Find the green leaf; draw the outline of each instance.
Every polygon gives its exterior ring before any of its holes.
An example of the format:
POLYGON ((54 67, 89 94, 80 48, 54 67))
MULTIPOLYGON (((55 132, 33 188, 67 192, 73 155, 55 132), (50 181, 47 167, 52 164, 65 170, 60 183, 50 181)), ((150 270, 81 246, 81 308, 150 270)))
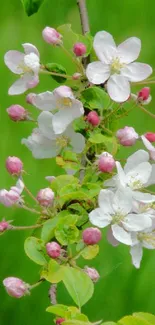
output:
POLYGON ((62 156, 64 160, 64 161, 77 162, 78 162, 77 154, 71 151, 66 151, 64 152, 63 152, 62 156))
POLYGON ((78 41, 78 35, 72 31, 71 26, 71 24, 66 24, 59 26, 57 29, 59 33, 63 36, 63 44, 65 48, 73 53, 73 48, 74 44, 78 41))
POLYGON ((74 319, 86 322, 89 322, 88 317, 85 315, 80 313, 79 309, 77 307, 73 306, 67 306, 59 304, 56 305, 52 306, 51 306, 46 309, 46 311, 54 314, 58 316, 64 317, 67 321, 68 318, 69 320, 74 319))
POLYGON ((79 232, 78 228, 74 225, 61 224, 56 228, 55 232, 55 236, 57 240, 58 240, 61 245, 66 245, 71 244, 76 243, 79 237, 79 232))
POLYGON ((78 203, 75 203, 71 204, 68 208, 69 211, 70 209, 72 213, 73 211, 77 213, 76 214, 80 215, 79 216, 77 223, 77 227, 78 225, 79 227, 85 223, 88 219, 88 212, 78 203))
POLYGON ((90 199, 88 195, 81 191, 76 191, 74 192, 73 192, 66 194, 62 196, 61 197, 59 201, 59 202, 61 206, 61 207, 66 203, 68 203, 75 200, 78 201, 89 201, 90 199))
POLYGON ((21 0, 24 7, 24 9, 28 16, 30 16, 37 12, 44 1, 45 0, 21 0))
POLYGON ((82 92, 82 97, 81 99, 85 107, 87 107, 90 109, 106 109, 108 106, 110 102, 110 100, 108 94, 102 89, 98 87, 90 87, 82 92))
POLYGON ((106 322, 105 322, 100 325, 117 325, 117 323, 110 321, 106 322))
POLYGON ((79 181, 78 179, 71 175, 61 175, 57 177, 56 178, 56 179, 52 181, 51 186, 51 187, 53 190, 54 191, 59 193, 60 190, 65 186, 69 184, 77 184, 78 186, 79 181))
MULTIPOLYGON (((124 317, 120 320, 118 321, 118 325, 150 325, 150 323, 146 320, 136 318, 138 317, 130 316, 126 316, 124 317)), ((151 325, 153 325, 152 323, 151 325)))
POLYGON ((90 322, 86 322, 81 320, 71 319, 72 320, 67 320, 63 322, 64 324, 65 325, 91 325, 91 323, 90 322))
POLYGON ((81 189, 87 189, 89 197, 92 198, 98 195, 101 189, 101 186, 99 182, 95 184, 91 183, 87 183, 83 185, 81 189))
POLYGON ((146 320, 147 321, 149 325, 154 325, 155 323, 155 316, 151 314, 147 313, 139 312, 138 313, 134 313, 133 316, 139 319, 146 320))
POLYGON ((97 245, 90 245, 86 247, 81 251, 81 256, 85 259, 89 260, 95 258, 99 252, 99 246, 97 245))
POLYGON ((41 234, 41 239, 46 243, 50 241, 54 236, 54 232, 59 219, 57 217, 53 217, 55 218, 46 221, 43 225, 42 231, 41 234))
POLYGON ((48 264, 47 269, 44 269, 41 274, 41 278, 43 278, 52 283, 56 283, 60 282, 63 278, 64 272, 64 267, 58 264, 55 260, 51 259, 48 264))
POLYGON ((29 258, 35 262, 37 264, 42 265, 46 265, 47 263, 46 259, 45 259, 43 251, 44 246, 44 242, 41 240, 37 238, 33 237, 28 237, 25 241, 24 246, 25 252, 29 258))
POLYGON ((68 310, 68 306, 63 305, 59 304, 55 305, 54 305, 47 308, 46 311, 50 313, 54 314, 61 317, 66 317, 66 313, 68 310))
POLYGON ((93 294, 94 288, 93 282, 91 280, 88 276, 88 275, 84 273, 84 271, 79 270, 69 267, 66 266, 64 271, 64 275, 63 280, 65 286, 68 292, 76 304, 80 307, 81 307, 91 298, 93 294))
MULTIPOLYGON (((51 71, 49 72, 54 72, 60 74, 66 75, 67 73, 66 69, 61 65, 56 63, 47 63, 45 66, 46 70, 51 71)), ((50 76, 59 83, 64 83, 66 80, 66 78, 65 78, 61 76, 62 77, 58 76, 52 75, 50 76)))
POLYGON ((94 134, 92 133, 89 139, 90 142, 93 143, 98 144, 103 143, 104 145, 105 136, 100 133, 95 134, 97 133, 94 134))

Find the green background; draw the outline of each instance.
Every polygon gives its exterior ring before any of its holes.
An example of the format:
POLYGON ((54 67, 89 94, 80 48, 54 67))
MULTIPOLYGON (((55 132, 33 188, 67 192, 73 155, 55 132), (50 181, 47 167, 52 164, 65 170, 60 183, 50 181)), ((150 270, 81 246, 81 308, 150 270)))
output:
MULTIPOLYGON (((46 26, 56 27, 61 24, 70 22, 75 32, 80 32, 80 23, 75 0, 46 0, 38 14, 28 18, 23 10, 20 0, 6 0, 1 3, 0 22, 1 39, 0 44, 0 107, 0 136, 0 188, 7 188, 15 182, 7 173, 5 169, 5 160, 9 154, 18 156, 23 160, 25 169, 28 173, 25 177, 26 184, 35 195, 39 189, 49 185, 44 178, 47 175, 58 175, 60 171, 56 167, 54 160, 40 161, 34 160, 28 150, 20 144, 21 138, 29 135, 33 126, 31 123, 14 123, 9 120, 5 109, 12 104, 22 104, 26 109, 25 95, 9 97, 7 93, 9 87, 16 78, 5 66, 3 60, 5 52, 11 49, 21 50, 21 44, 27 42, 33 43, 38 47, 43 62, 58 62, 66 65, 68 74, 74 72, 75 68, 66 57, 61 55, 59 49, 53 49, 43 41, 41 34, 42 29, 46 26)), ((140 270, 135 270, 131 264, 128 247, 121 245, 117 248, 113 248, 103 239, 100 256, 94 261, 101 275, 101 280, 95 285, 95 295, 83 309, 83 312, 87 313, 91 321, 100 320, 116 320, 125 315, 137 311, 142 311, 155 313, 155 283, 154 279, 155 269, 155 251, 145 251, 143 261, 140 270)), ((45 325, 52 324, 51 314, 46 313, 45 309, 50 303, 48 297, 49 284, 43 284, 32 292, 31 296, 18 300, 11 298, 6 294, 2 285, 3 278, 10 276, 22 277, 26 282, 35 283, 39 277, 39 267, 32 263, 24 253, 23 244, 28 232, 9 232, 0 238, 0 324, 5 325, 45 325)), ((91 31, 93 35, 99 30, 106 30, 113 34, 118 43, 131 36, 138 36, 142 41, 142 49, 140 61, 150 63, 154 69, 155 47, 155 24, 154 15, 155 5, 154 0, 129 0, 125 1, 119 0, 106 1, 102 0, 87 0, 90 20, 91 31)), ((133 125, 140 134, 146 131, 155 131, 153 119, 136 108, 130 115, 121 121, 121 125, 133 125)), ((35 222, 36 216, 19 209, 7 209, 0 205, 0 218, 5 217, 9 220, 14 220, 15 225, 29 225, 35 222)), ((36 91, 52 90, 56 85, 49 76, 41 77, 41 82, 36 91)), ((58 291, 59 303, 71 302, 62 285, 58 291)), ((130 150, 122 151, 123 157, 127 157, 130 150)), ((154 109, 154 101, 148 107, 153 113, 154 109)), ((152 86, 152 95, 154 90, 152 86)))

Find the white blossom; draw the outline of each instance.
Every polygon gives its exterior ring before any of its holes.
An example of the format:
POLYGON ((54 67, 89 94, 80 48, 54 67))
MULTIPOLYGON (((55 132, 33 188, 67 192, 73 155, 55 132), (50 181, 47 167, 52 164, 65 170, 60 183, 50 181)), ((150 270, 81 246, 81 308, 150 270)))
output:
POLYGON ((24 53, 17 51, 11 50, 6 53, 4 57, 4 59, 5 63, 10 70, 14 73, 20 75, 20 79, 17 80, 9 89, 9 95, 16 95, 24 93, 27 89, 35 87, 38 84, 39 80, 38 73, 39 75, 40 63, 40 58, 39 53, 36 47, 30 43, 26 43, 22 45, 24 49, 24 53))
POLYGON ((117 173, 115 176, 108 180, 104 182, 104 185, 112 188, 116 189, 120 187, 125 188, 130 190, 134 199, 139 201, 148 203, 151 202, 155 201, 155 196, 148 193, 145 193, 138 191, 152 184, 155 184, 155 164, 151 165, 149 162, 149 155, 146 151, 142 150, 139 150, 133 154, 128 158, 123 170, 121 164, 117 160, 116 165, 117 169, 117 173))
POLYGON ((55 134, 53 127, 53 114, 45 111, 40 114, 38 118, 38 124, 39 128, 34 129, 31 135, 26 139, 22 139, 22 144, 24 144, 31 150, 34 157, 38 159, 51 158, 57 156, 61 151, 63 149, 72 147, 74 152, 79 153, 83 151, 85 144, 85 138, 81 134, 74 131, 72 126, 70 126, 61 134, 55 134))
POLYGON ((141 138, 143 142, 144 145, 149 152, 150 158, 151 160, 155 160, 155 148, 151 143, 146 137, 142 135, 141 138))
POLYGON ((133 231, 140 231, 152 226, 152 219, 148 213, 142 213, 136 214, 132 212, 133 202, 132 198, 131 193, 127 188, 125 192, 123 189, 119 189, 115 193, 110 190, 101 190, 99 196, 98 201, 99 207, 94 210, 90 212, 89 217, 90 222, 94 225, 100 228, 103 228, 109 225, 111 225, 112 234, 116 240, 127 245, 132 245, 131 235, 130 232, 133 231))
POLYGON ((5 189, 1 189, 0 192, 0 203, 1 203, 7 207, 9 207, 15 204, 22 203, 23 201, 20 195, 21 195, 22 192, 24 188, 24 184, 22 180, 21 181, 20 177, 16 183, 16 185, 11 187, 9 191, 5 189))
POLYGON ((47 111, 52 111, 57 110, 53 117, 52 121, 54 132, 57 134, 59 134, 65 131, 65 130, 72 121, 77 118, 83 115, 84 113, 84 109, 82 103, 74 97, 73 93, 70 87, 65 86, 61 86, 57 88, 52 92, 49 92, 49 91, 35 95, 32 101, 33 105, 40 109, 40 110, 47 111))
POLYGON ((152 73, 152 69, 149 65, 137 62, 133 62, 138 58, 141 48, 141 40, 133 36, 122 43, 117 47, 112 36, 108 33, 104 31, 100 31, 95 35, 94 42, 94 49, 99 60, 91 63, 87 66, 86 73, 88 80, 94 84, 101 84, 107 82, 107 90, 109 95, 114 101, 118 102, 122 102, 126 101, 129 97, 131 92, 130 89, 130 82, 138 82, 143 80, 149 77, 152 73))

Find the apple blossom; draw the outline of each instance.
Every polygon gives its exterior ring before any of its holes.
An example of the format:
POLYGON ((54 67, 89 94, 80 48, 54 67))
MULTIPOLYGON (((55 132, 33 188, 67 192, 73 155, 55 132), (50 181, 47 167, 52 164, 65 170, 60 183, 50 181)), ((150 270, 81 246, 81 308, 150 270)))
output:
POLYGON ((42 32, 43 39, 48 43, 54 45, 60 45, 62 42, 62 36, 58 31, 57 33, 56 29, 49 27, 45 27, 43 31, 42 32))
POLYGON ((50 257, 54 258, 54 259, 59 257, 61 253, 61 248, 59 244, 58 243, 53 241, 54 242, 50 242, 46 244, 46 249, 47 253, 50 257))
POLYGON ((3 284, 6 290, 9 295, 16 298, 20 298, 27 294, 29 294, 29 287, 31 287, 20 279, 15 277, 8 277, 3 280, 3 284))
POLYGON ((155 165, 151 165, 148 161, 149 161, 149 155, 146 151, 142 150, 138 150, 128 158, 123 170, 119 161, 116 162, 117 174, 113 177, 104 182, 104 185, 112 188, 116 189, 121 187, 125 189, 130 189, 131 192, 133 197, 137 200, 142 202, 147 203, 155 201, 155 196, 152 195, 148 193, 145 193, 138 191, 152 184, 155 184, 155 165))
POLYGON ((152 72, 152 68, 146 64, 134 62, 139 55, 141 48, 141 42, 139 38, 133 37, 128 39, 117 47, 112 36, 105 31, 99 31, 95 36, 93 45, 95 50, 96 54, 100 61, 96 61, 88 64, 86 71, 86 75, 88 79, 91 83, 99 85, 107 82, 107 85, 106 85, 108 93, 112 100, 119 102, 123 102, 127 100, 130 96, 131 91, 130 88, 130 82, 138 82, 144 80, 150 76, 152 72))
POLYGON ((39 53, 36 47, 30 43, 26 43, 22 45, 24 49, 24 53, 17 51, 11 50, 6 53, 4 59, 6 66, 14 73, 20 75, 20 79, 15 82, 10 88, 9 91, 9 95, 16 95, 24 93, 27 90, 36 86, 39 82, 39 77, 38 77, 40 66, 40 58, 39 53))
POLYGON ((141 104, 146 105, 150 103, 152 99, 152 96, 150 94, 150 89, 149 87, 145 87, 141 89, 138 94, 137 97, 138 100, 141 104))
POLYGON ((98 157, 97 164, 98 162, 98 167, 101 172, 107 173, 111 173, 115 167, 116 166, 115 161, 112 155, 107 152, 104 152, 100 155, 96 157, 98 157))
POLYGON ((155 133, 151 132, 148 132, 144 134, 145 138, 150 142, 155 142, 155 133))
POLYGON ((125 126, 123 129, 119 129, 116 134, 116 136, 120 144, 124 146, 130 146, 134 145, 137 140, 139 137, 139 136, 136 132, 134 128, 132 127, 125 126))
POLYGON ((74 97, 73 93, 70 87, 66 86, 60 86, 53 91, 54 92, 49 92, 49 91, 39 94, 34 97, 32 101, 33 105, 41 110, 46 111, 52 111, 56 109, 58 110, 53 116, 52 122, 54 131, 57 134, 59 134, 65 131, 65 130, 72 121, 77 118, 83 115, 84 113, 84 109, 82 103, 74 97))
POLYGON ((91 279, 94 283, 98 281, 100 277, 99 273, 98 272, 95 268, 91 268, 87 266, 85 266, 84 270, 85 272, 91 279))
POLYGON ((73 128, 70 125, 63 134, 56 134, 54 133, 53 124, 53 114, 49 112, 42 112, 39 116, 38 121, 39 127, 38 129, 34 129, 31 136, 30 136, 26 139, 22 139, 22 144, 24 144, 31 150, 34 157, 38 159, 51 158, 56 156, 60 153, 62 149, 67 148, 73 147, 74 152, 78 153, 82 152, 85 146, 85 139, 82 134, 74 132, 73 128))
POLYGON ((27 109, 26 111, 25 108, 20 105, 12 105, 8 108, 6 109, 8 110, 6 110, 11 120, 16 121, 14 122, 18 121, 22 121, 27 119, 28 115, 27 109))
POLYGON ((11 175, 20 175, 22 171, 23 167, 23 164, 21 160, 17 157, 11 156, 13 157, 9 156, 6 161, 6 168, 11 175))
POLYGON ((0 190, 0 203, 1 203, 7 207, 9 207, 15 204, 17 204, 23 202, 23 201, 20 196, 24 188, 24 184, 23 184, 22 180, 18 179, 18 180, 15 186, 12 186, 9 191, 5 189, 0 190))
POLYGON ((36 95, 35 93, 29 93, 26 97, 26 102, 29 104, 33 104, 33 100, 36 95))
POLYGON ((89 227, 91 228, 87 228, 83 231, 82 236, 84 243, 88 245, 93 245, 98 243, 101 239, 102 235, 101 231, 97 228, 89 227))
POLYGON ((94 126, 98 126, 100 123, 100 118, 96 111, 92 111, 88 113, 87 117, 87 121, 94 126))
POLYGON ((86 49, 87 51, 85 44, 84 44, 80 42, 79 43, 75 43, 73 49, 74 54, 78 57, 83 56, 85 53, 86 55, 86 49))
POLYGON ((48 207, 52 205, 54 198, 54 192, 49 188, 45 188, 43 189, 42 189, 38 192, 37 197, 37 199, 40 204, 41 205, 45 207, 48 207))
POLYGON ((149 152, 150 159, 154 161, 155 161, 155 148, 151 143, 145 136, 141 136, 141 138, 143 142, 144 145, 149 152))

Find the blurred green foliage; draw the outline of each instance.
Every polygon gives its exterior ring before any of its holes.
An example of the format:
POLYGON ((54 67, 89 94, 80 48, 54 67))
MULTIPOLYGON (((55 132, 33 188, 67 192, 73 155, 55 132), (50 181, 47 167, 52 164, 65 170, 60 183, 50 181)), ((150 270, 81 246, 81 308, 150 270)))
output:
MULTIPOLYGON (((40 188, 48 185, 44 177, 48 175, 58 175, 61 171, 52 159, 38 161, 33 159, 30 152, 20 143, 22 137, 26 137, 31 131, 33 125, 26 123, 17 124, 10 121, 6 113, 6 107, 17 103, 29 108, 25 101, 25 95, 10 98, 7 93, 9 87, 16 78, 4 65, 3 58, 5 52, 11 49, 22 50, 21 43, 28 42, 35 44, 41 53, 42 63, 55 62, 65 65, 68 73, 73 73, 75 68, 69 60, 58 49, 54 49, 44 42, 41 35, 42 29, 46 26, 56 27, 65 23, 71 23, 74 31, 81 32, 76 0, 46 0, 38 13, 29 18, 25 14, 20 0, 6 0, 1 4, 0 19, 1 40, 0 71, 1 80, 0 93, 0 117, 1 121, 0 135, 0 151, 1 155, 0 164, 0 188, 7 188, 14 182, 5 170, 5 160, 8 155, 17 155, 24 161, 25 170, 29 173, 25 176, 26 183, 35 195, 40 188)), ((155 251, 145 251, 143 262, 140 270, 135 270, 131 264, 128 247, 121 245, 117 248, 112 248, 104 238, 102 242, 102 248, 100 254, 93 263, 97 266, 102 278, 95 286, 95 295, 87 305, 83 307, 83 312, 87 313, 91 321, 100 319, 114 321, 128 314, 138 311, 150 312, 154 313, 155 295, 155 283, 154 279, 155 267, 155 251)), ((23 278, 26 282, 35 283, 39 278, 39 266, 35 265, 25 254, 23 246, 25 237, 32 234, 27 232, 12 232, 0 237, 0 258, 1 262, 0 279, 0 325, 45 325, 52 324, 51 314, 45 312, 45 308, 49 305, 48 293, 49 285, 46 283, 36 288, 30 297, 26 297, 20 300, 13 299, 6 294, 2 286, 3 277, 14 275, 23 278)), ((142 49, 140 60, 151 64, 154 69, 155 61, 155 23, 154 16, 155 4, 154 0, 129 0, 125 1, 119 0, 106 1, 102 0, 87 0, 91 30, 93 35, 99 30, 106 30, 113 34, 118 43, 131 36, 138 36, 142 41, 142 49)), ((155 131, 154 121, 137 108, 130 115, 122 120, 120 125, 134 126, 137 132, 155 131)), ((1 218, 5 217, 9 220, 15 219, 15 225, 29 225, 35 222, 36 216, 22 210, 8 209, 1 206, 1 218)), ((48 76, 43 76, 35 92, 51 90, 58 84, 48 76)), ((59 302, 66 304, 71 302, 63 286, 61 284, 58 292, 59 302)), ((121 153, 125 158, 132 151, 125 148, 121 153)), ((153 113, 155 100, 148 107, 153 113)), ((155 98, 155 92, 152 86, 152 92, 155 98)), ((34 108, 33 112, 34 116, 36 112, 34 108)))

